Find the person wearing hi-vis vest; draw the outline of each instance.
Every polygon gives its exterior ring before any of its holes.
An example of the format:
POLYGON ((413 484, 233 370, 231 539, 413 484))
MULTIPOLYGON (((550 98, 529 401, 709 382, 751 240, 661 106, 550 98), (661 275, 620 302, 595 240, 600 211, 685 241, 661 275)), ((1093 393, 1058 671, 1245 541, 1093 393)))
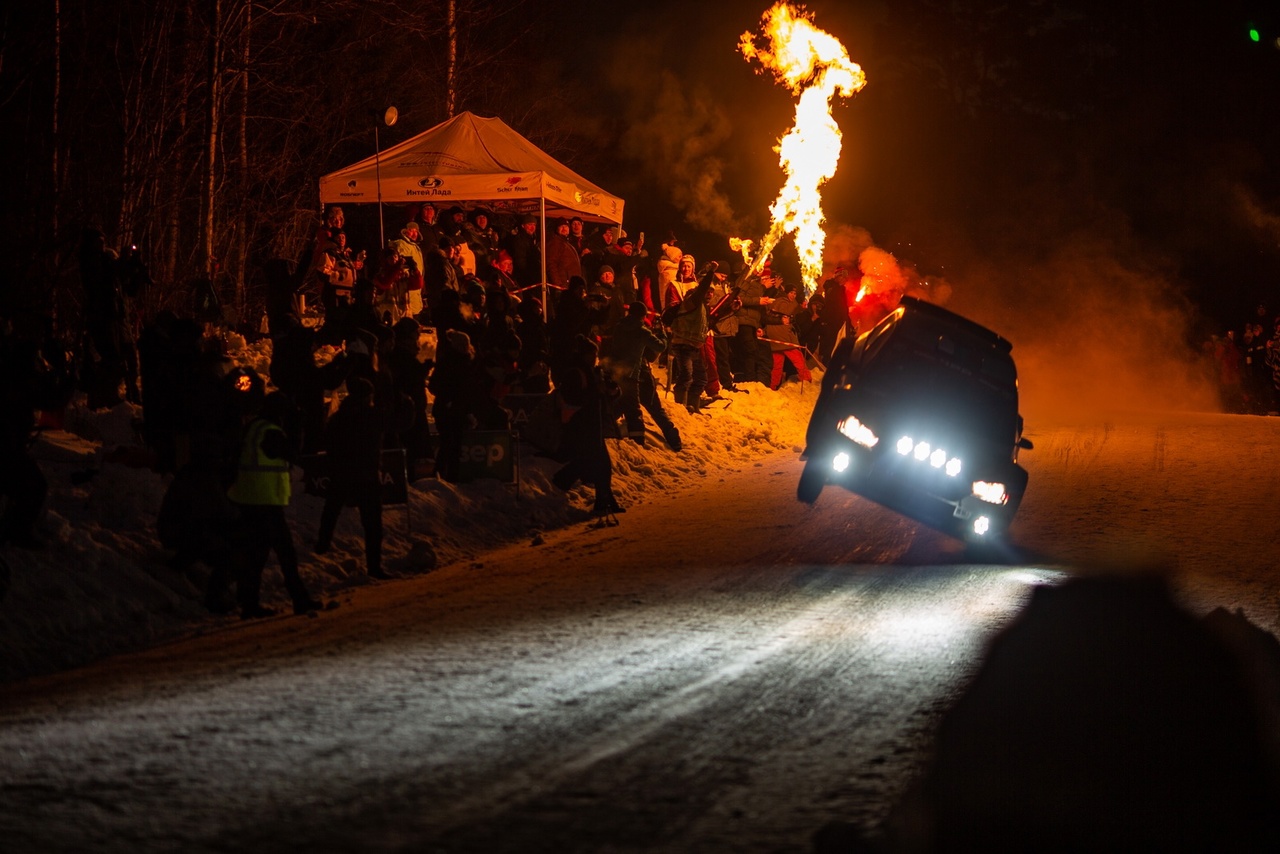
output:
POLYGON ((275 551, 296 615, 321 609, 322 604, 310 597, 299 574, 297 554, 285 512, 291 498, 290 463, 296 452, 280 425, 289 403, 282 393, 276 392, 267 396, 258 415, 250 421, 244 431, 235 480, 228 491, 228 497, 236 505, 242 525, 237 590, 242 619, 274 616, 277 610, 260 605, 260 591, 263 571, 270 552, 275 551))

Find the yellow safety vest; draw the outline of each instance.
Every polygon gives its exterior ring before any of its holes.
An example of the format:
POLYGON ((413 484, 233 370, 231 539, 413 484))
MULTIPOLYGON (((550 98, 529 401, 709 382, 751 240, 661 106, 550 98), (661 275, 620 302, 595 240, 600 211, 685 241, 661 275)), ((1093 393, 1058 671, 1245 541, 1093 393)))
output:
POLYGON ((290 466, 288 460, 268 458, 261 450, 263 438, 271 431, 284 432, 279 426, 264 419, 258 419, 250 424, 243 443, 239 460, 236 479, 228 491, 228 497, 237 504, 261 506, 288 506, 291 497, 290 466))

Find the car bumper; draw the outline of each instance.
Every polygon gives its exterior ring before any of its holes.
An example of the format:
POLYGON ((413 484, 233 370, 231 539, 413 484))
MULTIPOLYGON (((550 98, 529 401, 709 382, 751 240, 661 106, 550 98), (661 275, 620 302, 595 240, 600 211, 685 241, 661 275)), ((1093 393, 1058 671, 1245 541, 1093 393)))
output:
MULTIPOLYGON (((1011 493, 1004 504, 994 504, 983 500, 972 492, 973 474, 967 472, 953 478, 921 461, 876 449, 868 449, 839 438, 823 452, 809 455, 814 463, 830 466, 827 478, 829 484, 840 486, 936 529, 965 540, 980 541, 997 538, 1006 532, 1020 502, 1021 492, 1011 493), (841 471, 833 462, 839 453, 848 454, 848 463, 841 471)), ((1009 487, 1020 490, 1025 481, 1015 476, 1004 480, 1009 487)))

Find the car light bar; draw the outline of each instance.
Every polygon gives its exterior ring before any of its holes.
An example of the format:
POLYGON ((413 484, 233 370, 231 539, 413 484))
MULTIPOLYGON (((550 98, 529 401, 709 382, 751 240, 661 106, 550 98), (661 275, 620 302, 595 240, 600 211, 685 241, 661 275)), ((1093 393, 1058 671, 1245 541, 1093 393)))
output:
POLYGON ((871 448, 878 444, 879 439, 871 429, 864 425, 855 416, 848 416, 840 422, 838 429, 840 433, 858 444, 871 448))
POLYGON ((955 477, 959 475, 962 469, 962 461, 957 457, 949 457, 946 451, 940 448, 932 448, 928 442, 921 441, 917 442, 909 436, 902 436, 896 443, 895 448, 899 454, 905 457, 912 457, 919 461, 928 461, 930 466, 937 469, 943 469, 948 476, 955 477))
POLYGON ((994 504, 1006 504, 1008 497, 1004 484, 996 482, 975 481, 972 485, 972 491, 975 496, 986 502, 994 504))

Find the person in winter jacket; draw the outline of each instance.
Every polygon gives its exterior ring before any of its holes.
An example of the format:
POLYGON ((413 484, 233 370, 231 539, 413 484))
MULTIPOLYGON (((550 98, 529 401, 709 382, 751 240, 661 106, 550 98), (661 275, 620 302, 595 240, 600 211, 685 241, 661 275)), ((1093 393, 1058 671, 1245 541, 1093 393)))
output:
POLYGON ((802 382, 811 382, 812 378, 797 334, 792 325, 794 316, 801 308, 796 299, 796 288, 792 286, 787 288, 785 296, 775 299, 770 307, 768 324, 765 329, 765 337, 769 340, 773 363, 770 381, 770 389, 777 391, 781 384, 786 360, 790 361, 802 382))
MULTIPOLYGON (((657 276, 655 284, 658 301, 654 308, 660 312, 669 307, 671 303, 672 285, 678 273, 683 254, 681 250, 672 242, 662 244, 660 252, 655 263, 657 276)), ((692 256, 689 266, 690 276, 695 268, 692 256)))
POLYGON ((604 425, 611 416, 611 404, 617 393, 617 387, 606 380, 597 364, 598 349, 595 343, 586 337, 578 337, 572 367, 557 388, 563 412, 568 415, 563 434, 560 456, 569 460, 553 477, 553 482, 563 490, 569 490, 580 480, 595 487, 595 498, 592 511, 600 526, 617 524, 616 514, 624 512, 612 492, 612 465, 605 439, 604 425))
POLYGON ((556 232, 548 238, 546 246, 547 272, 548 282, 555 285, 566 286, 572 277, 583 275, 581 259, 569 240, 569 224, 561 220, 556 227, 556 232))
POLYGON ((702 278, 681 300, 671 325, 671 388, 676 401, 692 413, 701 412, 701 395, 707 383, 707 368, 703 353, 710 327, 709 306, 712 284, 717 266, 714 261, 704 269, 702 278))
MULTIPOLYGON (((401 229, 400 237, 389 242, 389 246, 394 249, 405 261, 405 265, 411 274, 418 274, 417 281, 419 288, 406 288, 403 314, 416 317, 423 309, 423 296, 421 282, 421 277, 425 269, 423 254, 418 242, 421 238, 419 226, 415 221, 410 221, 401 229)), ((400 318, 393 317, 392 322, 400 318)))
POLYGON ((366 571, 371 578, 384 579, 391 577, 382 569, 381 558, 383 534, 381 484, 380 475, 383 434, 388 422, 374 405, 374 385, 365 378, 354 378, 347 383, 348 395, 327 425, 324 444, 329 482, 323 510, 321 515, 315 553, 324 554, 330 550, 334 531, 343 507, 353 504, 358 510, 365 538, 366 571))
POLYGON ((666 340, 662 334, 646 325, 647 305, 637 300, 629 305, 626 316, 611 328, 606 335, 602 363, 607 375, 617 383, 620 391, 619 405, 625 420, 628 437, 641 446, 645 446, 645 432, 642 407, 649 412, 669 447, 676 452, 682 449, 681 439, 678 431, 662 407, 649 361, 666 348, 666 340))

